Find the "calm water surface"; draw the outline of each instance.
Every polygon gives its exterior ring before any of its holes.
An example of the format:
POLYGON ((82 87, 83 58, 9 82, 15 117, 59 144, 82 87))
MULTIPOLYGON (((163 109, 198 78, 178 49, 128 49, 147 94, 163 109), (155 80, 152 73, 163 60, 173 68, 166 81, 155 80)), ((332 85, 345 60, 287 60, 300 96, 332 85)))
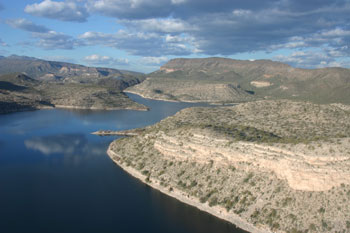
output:
POLYGON ((196 105, 187 103, 173 103, 149 100, 130 94, 133 99, 148 106, 152 109, 147 112, 121 110, 117 111, 88 111, 46 110, 0 115, 0 233, 71 233, 107 233, 111 232, 126 233, 138 232, 143 233, 171 232, 178 233, 209 233, 244 232, 237 229, 232 225, 180 202, 146 186, 123 171, 113 163, 107 155, 106 150, 110 142, 118 137, 100 137, 89 133, 102 129, 123 130, 152 124, 184 108, 196 105))

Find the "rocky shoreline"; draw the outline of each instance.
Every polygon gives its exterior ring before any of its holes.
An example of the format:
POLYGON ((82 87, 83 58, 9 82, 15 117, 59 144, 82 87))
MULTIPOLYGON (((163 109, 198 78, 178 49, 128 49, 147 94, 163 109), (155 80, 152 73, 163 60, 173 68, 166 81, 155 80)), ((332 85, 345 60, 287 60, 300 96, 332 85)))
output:
POLYGON ((139 180, 145 184, 161 192, 182 202, 197 208, 202 211, 204 211, 219 218, 229 222, 242 229, 249 232, 256 233, 270 233, 269 229, 260 229, 253 225, 248 222, 239 216, 235 214, 227 212, 225 208, 217 206, 211 207, 206 203, 201 203, 199 199, 189 196, 184 192, 175 188, 170 191, 168 188, 161 186, 159 181, 150 177, 148 181, 146 181, 147 177, 137 170, 129 166, 125 166, 125 164, 120 163, 116 158, 120 157, 111 149, 111 145, 106 152, 116 165, 117 165, 129 174, 135 178, 139 180))

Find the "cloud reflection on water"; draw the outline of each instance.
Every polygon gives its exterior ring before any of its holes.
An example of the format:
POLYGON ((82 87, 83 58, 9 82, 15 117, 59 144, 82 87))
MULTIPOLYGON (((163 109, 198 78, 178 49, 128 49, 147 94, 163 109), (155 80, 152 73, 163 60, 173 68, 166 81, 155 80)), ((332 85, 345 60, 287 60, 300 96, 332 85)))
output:
POLYGON ((59 135, 55 135, 40 137, 34 137, 30 139, 24 141, 26 148, 38 151, 45 155, 62 154, 65 156, 88 156, 105 155, 107 146, 108 146, 109 142, 103 142, 99 143, 93 142, 89 142, 86 137, 82 134, 63 134, 59 135))

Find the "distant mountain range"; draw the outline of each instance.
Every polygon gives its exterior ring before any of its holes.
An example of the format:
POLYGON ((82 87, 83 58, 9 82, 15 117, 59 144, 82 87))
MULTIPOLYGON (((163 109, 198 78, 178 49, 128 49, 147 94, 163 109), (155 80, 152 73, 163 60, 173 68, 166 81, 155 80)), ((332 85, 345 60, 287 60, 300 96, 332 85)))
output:
POLYGON ((27 109, 35 109, 49 106, 77 108, 104 109, 117 109, 122 108, 145 109, 145 107, 138 105, 127 98, 123 91, 135 93, 147 98, 176 101, 197 102, 209 102, 219 104, 226 104, 251 101, 262 99, 280 99, 303 100, 319 103, 341 103, 350 104, 350 69, 340 68, 305 69, 294 68, 286 64, 267 60, 245 61, 222 58, 186 59, 181 58, 171 60, 157 71, 147 75, 135 72, 106 68, 89 67, 70 63, 50 61, 29 57, 12 55, 8 57, 0 57, 0 112, 9 112, 27 109))
POLYGON ((181 58, 171 60, 157 71, 149 74, 147 79, 142 83, 126 90, 149 98, 200 102, 202 101, 219 102, 242 102, 249 101, 253 99, 283 99, 306 100, 318 103, 330 103, 337 102, 350 104, 350 69, 338 68, 304 69, 294 68, 286 64, 269 60, 265 60, 247 61, 212 57, 214 58, 194 59, 187 59, 181 58))
POLYGON ((120 90, 128 86, 121 82, 123 81, 129 82, 131 79, 136 79, 131 83, 139 82, 143 80, 144 75, 141 73, 130 71, 107 68, 86 67, 86 66, 63 62, 52 61, 48 61, 31 57, 13 55, 8 57, 0 57, 0 74, 19 73, 23 73, 34 79, 47 82, 62 82, 85 83, 97 83, 101 82, 119 88, 119 85, 124 86, 120 90))
POLYGON ((50 107, 76 108, 85 109, 130 109, 147 110, 145 106, 135 103, 122 92, 125 88, 139 83, 143 81, 145 77, 142 73, 106 68, 97 68, 61 62, 47 61, 30 57, 18 56, 13 55, 8 57, 0 57, 0 113, 5 113, 18 111, 31 110, 50 107))

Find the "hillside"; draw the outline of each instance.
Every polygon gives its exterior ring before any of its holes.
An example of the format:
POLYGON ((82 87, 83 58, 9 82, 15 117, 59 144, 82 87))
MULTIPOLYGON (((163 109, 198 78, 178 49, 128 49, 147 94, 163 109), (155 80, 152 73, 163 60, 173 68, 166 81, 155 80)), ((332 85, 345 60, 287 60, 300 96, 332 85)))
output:
POLYGON ((6 75, 0 75, 0 113, 6 113, 56 107, 65 108, 90 109, 103 109, 107 110, 120 109, 124 109, 147 110, 147 107, 137 103, 128 98, 123 92, 116 88, 103 86, 92 83, 82 84, 84 83, 49 83, 36 80, 31 78, 24 74, 8 74, 6 75))
POLYGON ((236 102, 249 101, 253 99, 280 99, 305 100, 312 101, 316 103, 343 103, 350 104, 350 70, 342 68, 327 68, 310 70, 294 68, 283 63, 266 60, 247 61, 222 58, 184 59, 180 58, 171 60, 157 71, 149 75, 146 81, 139 85, 127 89, 127 91, 139 94, 149 98, 174 100, 189 101, 236 102), (217 95, 218 91, 225 94, 217 95), (233 92, 231 87, 235 87, 233 92))
POLYGON ((145 79, 143 74, 131 71, 106 68, 87 67, 82 65, 60 62, 48 61, 31 57, 19 56, 13 55, 8 57, 0 57, 0 113, 4 113, 52 107, 88 109, 131 109, 146 110, 146 107, 131 100, 122 92, 125 88, 138 84, 145 79))
POLYGON ((126 89, 125 91, 143 96, 143 97, 161 100, 189 102, 208 102, 217 104, 218 103, 227 103, 251 101, 257 99, 252 95, 235 84, 197 80, 178 80, 170 78, 163 78, 148 78, 140 84, 126 89))
POLYGON ((49 61, 28 57, 12 55, 8 57, 0 57, 0 74, 23 73, 32 78, 37 80, 49 82, 92 83, 102 85, 104 84, 113 86, 121 90, 136 83, 139 83, 144 80, 144 75, 136 72, 106 68, 86 67, 86 66, 63 62, 49 61))
POLYGON ((186 109, 152 126, 147 127, 142 130, 128 131, 128 135, 138 135, 118 139, 110 145, 108 152, 113 161, 132 175, 155 188, 182 201, 227 220, 250 232, 350 232, 350 106, 340 104, 320 105, 304 102, 265 100, 241 104, 233 107, 197 108, 186 109))

